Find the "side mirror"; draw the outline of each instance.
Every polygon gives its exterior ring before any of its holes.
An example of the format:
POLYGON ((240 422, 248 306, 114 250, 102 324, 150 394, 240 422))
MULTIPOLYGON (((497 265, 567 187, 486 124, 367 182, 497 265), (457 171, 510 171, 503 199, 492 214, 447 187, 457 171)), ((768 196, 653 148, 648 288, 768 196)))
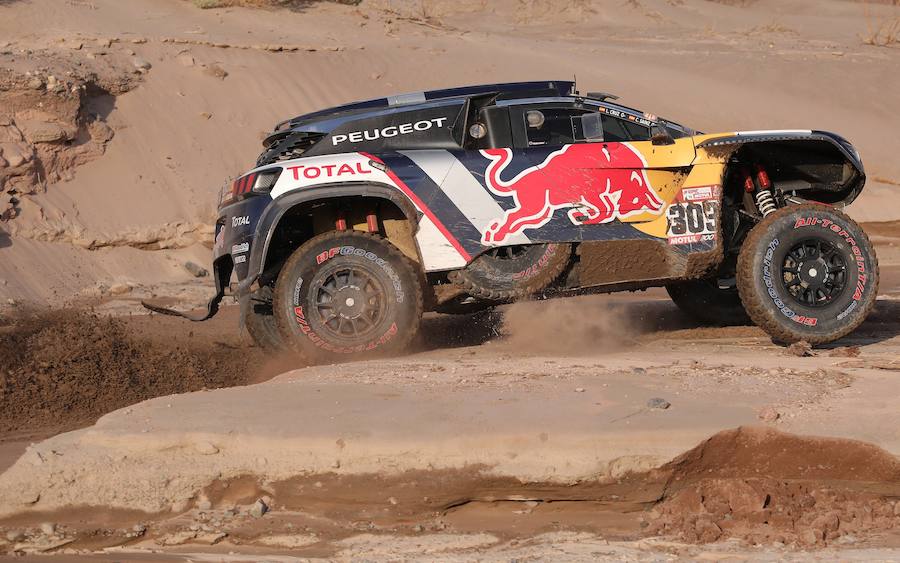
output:
POLYGON ((650 138, 652 145, 670 145, 675 143, 674 139, 662 125, 656 123, 651 131, 652 134, 650 138))
POLYGON ((601 114, 597 112, 585 113, 580 117, 581 125, 581 130, 584 140, 591 142, 603 142, 604 138, 601 114))

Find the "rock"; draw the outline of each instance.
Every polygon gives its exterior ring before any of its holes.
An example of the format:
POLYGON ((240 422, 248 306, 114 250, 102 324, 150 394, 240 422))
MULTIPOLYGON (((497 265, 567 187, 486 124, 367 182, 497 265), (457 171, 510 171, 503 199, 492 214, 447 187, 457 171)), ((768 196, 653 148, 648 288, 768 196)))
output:
POLYGON ((580 393, 581 393, 585 392, 585 388, 581 387, 577 387, 576 389, 575 387, 575 392, 580 393))
POLYGON ((52 535, 56 532, 56 527, 54 523, 50 522, 42 522, 39 527, 42 534, 48 535, 52 535))
POLYGON ((132 286, 125 284, 119 283, 121 284, 116 284, 112 285, 109 289, 109 293, 113 295, 123 295, 129 293, 133 290, 132 286))
POLYGON ((38 90, 44 87, 44 82, 38 77, 33 77, 27 81, 26 85, 29 89, 38 90))
POLYGON ((199 500, 197 504, 197 508, 202 511, 206 511, 211 510, 212 506, 212 504, 210 500, 204 498, 204 499, 199 500))
POLYGON ((814 545, 823 539, 822 533, 820 531, 808 528, 801 531, 798 536, 799 540, 804 544, 809 545, 814 545))
POLYGON ((699 518, 695 525, 695 531, 700 542, 705 543, 710 543, 718 540, 722 533, 721 528, 714 522, 707 518, 699 518))
POLYGON ((10 167, 15 168, 27 163, 32 159, 33 151, 29 146, 19 142, 4 142, 0 144, 0 152, 8 163, 10 167))
POLYGON ((8 530, 5 536, 8 542, 18 542, 24 539, 26 535, 22 531, 18 530, 8 530))
POLYGON ((106 123, 99 120, 94 120, 89 126, 91 137, 93 141, 104 144, 110 141, 114 136, 114 130, 106 123))
POLYGON ((860 354, 860 348, 857 346, 849 346, 845 347, 839 347, 832 350, 829 354, 829 356, 834 357, 858 357, 860 354))
POLYGON ((248 512, 251 516, 255 518, 259 518, 263 516, 270 508, 264 503, 262 499, 258 499, 250 508, 248 512))
POLYGON ((143 44, 147 43, 147 39, 145 38, 135 38, 131 39, 131 44, 143 44))
POLYGON ((140 57, 134 57, 131 62, 135 69, 143 73, 153 67, 149 62, 144 59, 140 57))
POLYGON ((83 46, 83 43, 79 41, 75 41, 68 43, 68 47, 73 50, 81 50, 83 46))
POLYGON ((195 60, 192 54, 188 52, 182 52, 176 57, 178 62, 183 66, 187 67, 191 67, 195 65, 195 60))
POLYGON ((425 529, 424 528, 422 525, 418 524, 414 526, 413 529, 416 532, 421 532, 425 529))
POLYGON ((387 499, 390 504, 393 505, 397 505, 399 502, 396 498, 392 496, 387 499))
POLYGON ((146 525, 141 524, 137 524, 132 527, 132 531, 136 534, 141 535, 145 533, 147 529, 146 525))
POLYGON ((840 519, 838 513, 835 511, 820 516, 813 520, 810 526, 817 531, 819 536, 823 537, 830 532, 836 532, 840 525, 840 519))
POLYGON ((775 408, 771 407, 765 407, 759 411, 758 416, 759 419, 765 422, 771 423, 776 421, 780 418, 780 414, 775 408))
POLYGON ((203 118, 207 120, 208 120, 212 118, 212 114, 208 112, 203 112, 199 115, 203 118))
POLYGON ((199 542, 209 545, 214 545, 226 537, 227 535, 226 533, 218 531, 211 531, 206 533, 198 534, 195 539, 199 542))
POLYGON ((219 449, 214 445, 208 442, 201 442, 196 444, 195 448, 197 452, 203 455, 213 455, 218 453, 219 449))
POLYGON ((208 271, 204 268, 192 262, 189 261, 184 264, 185 269, 195 277, 204 277, 209 275, 208 271))
POLYGON ((667 409, 672 405, 666 400, 661 398, 651 398, 647 403, 647 407, 653 409, 658 409, 662 410, 667 409))
POLYGON ((198 533, 191 531, 183 531, 172 534, 169 534, 156 540, 160 545, 167 546, 180 545, 188 542, 196 537, 198 533))
POLYGON ((96 39, 96 45, 99 47, 103 48, 107 48, 111 47, 112 42, 111 39, 107 38, 100 38, 96 39))
POLYGON ((812 347, 807 341, 801 340, 790 345, 785 349, 785 354, 800 357, 806 357, 813 356, 812 347))
POLYGON ((69 132, 63 126, 58 123, 33 120, 26 120, 18 124, 23 132, 32 143, 50 143, 64 141, 70 138, 69 132))
POLYGON ((219 65, 214 63, 215 64, 206 65, 203 70, 204 73, 210 76, 224 80, 228 76, 228 72, 226 71, 219 65))

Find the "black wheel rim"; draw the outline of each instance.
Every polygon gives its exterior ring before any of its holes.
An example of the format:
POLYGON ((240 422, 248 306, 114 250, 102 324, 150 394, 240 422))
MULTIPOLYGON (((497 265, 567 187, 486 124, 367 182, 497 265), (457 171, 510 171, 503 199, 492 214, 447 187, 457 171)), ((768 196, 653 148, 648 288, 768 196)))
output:
POLYGON ((782 277, 785 290, 798 303, 807 307, 824 307, 835 301, 846 290, 847 266, 844 256, 836 246, 829 241, 817 238, 810 238, 799 241, 785 255, 782 267, 782 277))
POLYGON ((375 331, 385 314, 385 292, 383 286, 373 275, 361 268, 351 266, 337 269, 324 276, 314 288, 314 304, 320 324, 335 336, 345 339, 363 338, 375 331))

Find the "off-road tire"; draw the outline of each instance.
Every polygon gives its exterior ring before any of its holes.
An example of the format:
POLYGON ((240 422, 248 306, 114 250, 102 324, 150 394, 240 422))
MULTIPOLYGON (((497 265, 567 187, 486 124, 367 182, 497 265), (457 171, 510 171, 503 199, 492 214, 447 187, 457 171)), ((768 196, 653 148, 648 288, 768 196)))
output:
POLYGON ((498 302, 508 301, 533 295, 553 283, 565 270, 571 259, 571 244, 555 243, 547 243, 515 247, 500 247, 479 256, 463 269, 452 272, 447 276, 452 282, 459 285, 471 296, 498 302))
POLYGON ((666 289, 673 302, 684 312, 695 319, 705 324, 720 326, 748 325, 751 321, 744 307, 736 286, 726 289, 718 288, 717 278, 711 278, 666 285, 666 289))
POLYGON ((878 288, 879 274, 876 254, 865 232, 850 217, 835 209, 821 204, 805 204, 783 208, 769 215, 753 228, 742 246, 737 262, 737 285, 744 306, 754 323, 764 329, 776 342, 789 343, 805 340, 811 344, 826 344, 849 334, 861 324, 874 306, 878 288), (832 286, 820 291, 814 289, 833 276, 832 286), (791 291, 800 292, 800 298, 793 295, 791 291), (820 244, 819 249, 814 248, 817 240, 820 244), (796 280, 792 270, 799 272, 796 280), (842 263, 844 276, 840 277, 842 263))
POLYGON ((285 349, 284 342, 278 329, 274 315, 272 301, 273 291, 271 287, 265 286, 251 294, 249 306, 244 321, 246 327, 251 337, 258 346, 264 350, 276 352, 285 349))
POLYGON ((276 282, 273 303, 274 316, 281 336, 286 344, 313 362, 348 360, 399 352, 405 349, 417 334, 423 310, 422 287, 415 265, 391 244, 380 236, 359 231, 332 231, 313 237, 294 252, 284 264, 276 282))

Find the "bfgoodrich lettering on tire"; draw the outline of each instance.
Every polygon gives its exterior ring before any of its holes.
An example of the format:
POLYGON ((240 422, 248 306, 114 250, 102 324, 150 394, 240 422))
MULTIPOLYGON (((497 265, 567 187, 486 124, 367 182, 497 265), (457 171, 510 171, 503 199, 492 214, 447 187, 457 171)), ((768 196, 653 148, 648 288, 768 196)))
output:
POLYGON ((814 204, 805 204, 781 209, 771 214, 753 228, 743 245, 738 258, 737 281, 740 298, 752 320, 778 341, 788 343, 805 340, 813 344, 824 344, 845 336, 860 325, 874 306, 878 288, 878 263, 873 247, 863 230, 848 216, 830 207, 814 204))
POLYGON ((421 287, 411 262, 387 241, 378 236, 356 231, 339 231, 322 234, 309 240, 293 253, 283 266, 276 283, 273 307, 276 323, 284 341, 303 355, 314 361, 353 359, 379 353, 391 353, 403 350, 417 333, 422 313, 422 298, 421 287))

